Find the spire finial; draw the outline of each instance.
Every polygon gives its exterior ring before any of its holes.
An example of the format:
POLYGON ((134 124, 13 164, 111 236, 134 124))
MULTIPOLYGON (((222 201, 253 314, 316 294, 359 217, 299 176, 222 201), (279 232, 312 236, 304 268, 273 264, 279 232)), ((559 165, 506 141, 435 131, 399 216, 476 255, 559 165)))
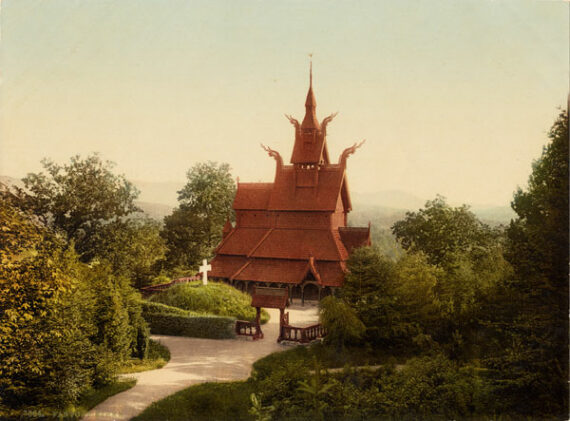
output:
POLYGON ((310 84, 305 105, 306 109, 306 113, 303 121, 301 127, 304 129, 319 129, 319 124, 317 119, 315 110, 316 108, 316 102, 313 91, 312 82, 312 53, 309 54, 310 62, 310 84))
POLYGON ((312 55, 314 54, 310 53, 309 52, 310 64, 310 88, 312 88, 312 55))

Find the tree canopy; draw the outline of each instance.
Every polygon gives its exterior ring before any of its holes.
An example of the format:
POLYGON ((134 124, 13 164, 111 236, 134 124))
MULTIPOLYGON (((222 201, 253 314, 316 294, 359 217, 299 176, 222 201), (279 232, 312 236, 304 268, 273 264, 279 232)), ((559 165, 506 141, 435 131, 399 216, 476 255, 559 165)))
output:
POLYGON ((232 204, 235 194, 235 183, 231 175, 229 165, 225 163, 208 162, 206 163, 198 163, 187 172, 187 183, 179 193, 179 207, 170 215, 165 217, 162 235, 165 239, 168 247, 167 260, 170 266, 193 266, 205 258, 210 257, 214 249, 221 240, 223 227, 226 221, 233 218, 232 204))
POLYGON ((60 165, 48 160, 43 160, 42 163, 46 172, 31 173, 23 179, 27 191, 20 189, 18 197, 18 206, 33 213, 42 219, 45 225, 62 231, 73 241, 82 261, 89 262, 97 253, 97 249, 104 235, 105 223, 120 221, 126 216, 138 210, 134 202, 139 193, 133 184, 120 175, 115 175, 112 171, 114 164, 109 161, 103 161, 96 153, 83 159, 79 155, 72 157, 69 164, 60 165))
POLYGON ((492 238, 492 230, 476 218, 467 205, 454 208, 448 205, 442 196, 437 196, 434 200, 426 202, 425 208, 415 212, 407 212, 405 219, 397 222, 392 226, 392 230, 397 239, 401 242, 405 250, 412 251, 422 251, 427 257, 430 263, 439 265, 451 263, 457 254, 475 252, 478 248, 487 246, 492 238))
POLYGON ((568 226, 569 150, 568 111, 562 111, 549 132, 550 141, 544 148, 541 157, 533 163, 533 170, 526 190, 518 189, 514 196, 512 206, 518 216, 507 229, 506 257, 514 268, 514 276, 503 286, 510 298, 495 303, 496 315, 494 322, 501 327, 506 340, 509 344, 506 354, 493 360, 495 367, 503 374, 502 389, 509 402, 530 411, 544 411, 566 415, 568 400, 568 279, 569 247, 568 226))

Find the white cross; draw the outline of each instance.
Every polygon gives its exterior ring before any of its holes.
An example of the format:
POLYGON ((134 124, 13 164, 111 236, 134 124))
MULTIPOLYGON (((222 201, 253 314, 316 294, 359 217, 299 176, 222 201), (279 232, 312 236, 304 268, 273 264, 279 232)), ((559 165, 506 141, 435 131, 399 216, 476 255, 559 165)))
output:
POLYGON ((203 265, 199 267, 199 269, 202 274, 202 281, 203 285, 207 285, 208 281, 207 273, 209 270, 210 272, 212 268, 210 264, 207 264, 207 260, 205 259, 204 259, 202 264, 203 265))

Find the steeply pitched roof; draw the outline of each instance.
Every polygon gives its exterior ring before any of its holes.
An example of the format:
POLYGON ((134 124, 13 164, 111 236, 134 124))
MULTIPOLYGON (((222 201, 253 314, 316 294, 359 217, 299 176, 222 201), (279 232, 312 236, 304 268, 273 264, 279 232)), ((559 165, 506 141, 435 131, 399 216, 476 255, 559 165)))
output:
POLYGON ((296 180, 296 169, 292 166, 285 166, 276 175, 274 186, 269 202, 268 210, 282 210, 335 211, 337 202, 344 180, 344 167, 330 165, 318 170, 318 184, 314 187, 298 187, 296 180))
POLYGON ((341 260, 343 256, 336 243, 330 230, 294 229, 274 229, 268 236, 257 248, 252 255, 253 257, 268 258, 298 259, 305 260, 309 259, 311 256, 318 260, 328 260, 330 261, 341 260))
POLYGON ((356 248, 363 246, 370 245, 370 227, 339 227, 339 234, 342 241, 349 254, 356 248))
POLYGON ((241 271, 235 275, 233 279, 238 280, 278 283, 291 283, 295 284, 301 282, 304 278, 307 271, 307 261, 275 259, 250 259, 250 263, 241 271))
POLYGON ((243 267, 249 260, 244 256, 221 255, 219 254, 214 257, 210 263, 213 269, 209 272, 209 276, 216 278, 224 278, 229 279, 243 267))
POLYGON ((269 230, 265 228, 250 228, 236 227, 224 240, 216 250, 217 254, 240 255, 247 256, 252 252, 258 243, 262 240, 269 230))
POLYGON ((268 204, 273 188, 273 183, 239 183, 233 205, 234 210, 256 210, 267 209, 268 204))
POLYGON ((291 163, 296 164, 317 164, 321 162, 321 160, 328 160, 328 153, 325 136, 318 129, 299 129, 296 133, 296 137, 291 158, 291 163))
POLYGON ((240 258, 236 259, 230 256, 219 255, 211 261, 212 269, 210 276, 215 277, 221 277, 233 280, 277 283, 290 284, 297 284, 303 281, 310 272, 317 281, 324 286, 338 286, 342 285, 346 268, 345 263, 338 261, 334 261, 328 262, 324 261, 296 260, 253 258, 240 258), (234 271, 229 275, 225 274, 234 271))

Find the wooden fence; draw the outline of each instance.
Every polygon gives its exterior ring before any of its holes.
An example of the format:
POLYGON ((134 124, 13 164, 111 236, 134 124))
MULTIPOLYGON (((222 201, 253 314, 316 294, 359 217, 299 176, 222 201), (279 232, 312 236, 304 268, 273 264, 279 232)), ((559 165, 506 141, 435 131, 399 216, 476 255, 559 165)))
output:
POLYGON ((324 337, 326 333, 325 329, 323 328, 321 324, 310 325, 312 326, 302 327, 296 327, 288 325, 282 325, 280 335, 280 341, 290 341, 302 343, 308 343, 314 340, 324 337))
POLYGON ((254 340, 263 338, 263 334, 259 326, 254 322, 245 321, 241 320, 237 320, 235 326, 235 331, 236 335, 243 336, 251 336, 254 340))

